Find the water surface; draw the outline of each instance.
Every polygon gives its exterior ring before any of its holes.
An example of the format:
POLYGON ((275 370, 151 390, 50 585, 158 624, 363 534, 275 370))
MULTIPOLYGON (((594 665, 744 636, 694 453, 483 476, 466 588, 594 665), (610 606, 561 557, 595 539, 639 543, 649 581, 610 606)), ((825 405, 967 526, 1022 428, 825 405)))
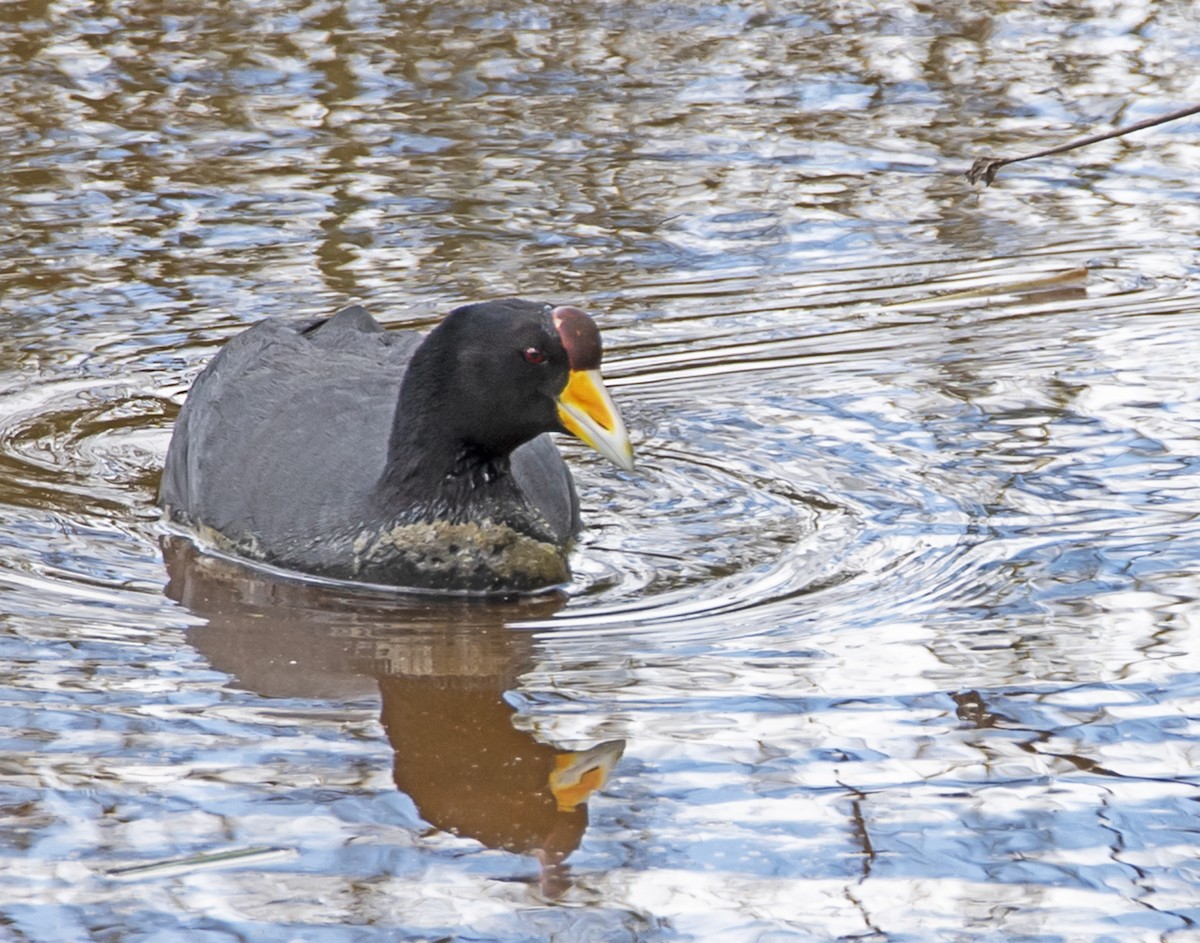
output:
POLYGON ((0 779, 0 940, 609 940, 1198 941, 1197 719, 1200 714, 1200 450, 1197 133, 1194 120, 1004 171, 990 190, 973 189, 960 174, 981 153, 1024 152, 1200 100, 1193 7, 1168 0, 1067 6, 835 3, 292 3, 6 3, 0 14, 0 779), (628 475, 565 441, 589 524, 562 595, 487 604, 318 591, 207 557, 163 529, 153 499, 172 423, 192 378, 225 339, 267 314, 317 314, 357 300, 390 326, 426 326, 457 302, 509 294, 583 305, 603 326, 611 386, 632 430, 640 468, 628 475), (550 774, 590 747, 620 742, 608 779, 565 810, 549 789, 550 774), (250 855, 208 868, 187 859, 226 850, 250 855), (119 871, 168 859, 175 869, 119 871))

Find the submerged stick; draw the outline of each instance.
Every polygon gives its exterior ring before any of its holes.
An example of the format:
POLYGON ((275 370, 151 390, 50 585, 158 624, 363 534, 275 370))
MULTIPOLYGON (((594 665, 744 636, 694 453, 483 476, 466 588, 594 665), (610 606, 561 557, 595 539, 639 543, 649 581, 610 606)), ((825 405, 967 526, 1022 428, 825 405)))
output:
POLYGON ((160 860, 142 864, 112 868, 104 872, 106 877, 116 880, 131 880, 146 877, 172 877, 197 871, 233 865, 261 864, 270 861, 284 860, 298 855, 296 849, 277 847, 253 847, 160 860))
POLYGON ((1085 265, 1066 270, 1058 270, 1047 274, 1027 277, 1012 281, 995 283, 978 288, 957 290, 918 298, 886 303, 883 307, 890 308, 907 308, 951 301, 957 301, 1011 294, 1033 294, 1064 286, 1086 282, 1089 270, 1085 265))
POLYGON ((1092 135, 1082 139, 1027 155, 1009 158, 979 157, 964 174, 971 183, 978 183, 981 179, 986 187, 992 183, 997 172, 1004 165, 1060 153, 1121 136, 1161 124, 1200 113, 1200 105, 1192 105, 1165 115, 1145 120, 1108 132, 1092 135))

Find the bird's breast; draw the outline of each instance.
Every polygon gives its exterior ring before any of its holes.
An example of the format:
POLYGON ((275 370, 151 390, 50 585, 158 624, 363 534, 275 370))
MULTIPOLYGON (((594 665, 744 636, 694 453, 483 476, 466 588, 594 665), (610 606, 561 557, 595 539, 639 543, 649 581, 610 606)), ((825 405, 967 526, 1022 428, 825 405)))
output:
POLYGON ((421 588, 450 588, 469 591, 532 591, 551 587, 570 579, 566 556, 561 547, 520 532, 505 524, 486 519, 459 523, 444 521, 401 523, 377 532, 363 534, 354 543, 354 579, 421 588))

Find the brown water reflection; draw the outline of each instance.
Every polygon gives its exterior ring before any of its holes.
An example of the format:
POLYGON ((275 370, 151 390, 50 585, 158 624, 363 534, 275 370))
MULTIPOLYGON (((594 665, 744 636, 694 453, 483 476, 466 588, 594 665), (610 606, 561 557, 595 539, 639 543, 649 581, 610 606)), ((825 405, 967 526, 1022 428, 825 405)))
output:
POLYGON ((586 803, 591 792, 603 787, 625 744, 618 740, 575 751, 557 749, 514 727, 515 710, 503 697, 533 665, 533 635, 507 628, 512 620, 550 617, 565 601, 549 596, 509 603, 430 601, 350 595, 271 577, 235 563, 201 555, 188 540, 169 537, 162 542, 168 574, 167 594, 206 622, 186 633, 190 643, 216 668, 229 674, 237 686, 269 698, 351 699, 378 692, 382 702, 381 721, 395 755, 393 776, 397 787, 414 801, 423 819, 439 829, 478 841, 488 847, 534 856, 541 867, 542 893, 561 896, 570 880, 564 861, 578 846, 588 823, 586 803))

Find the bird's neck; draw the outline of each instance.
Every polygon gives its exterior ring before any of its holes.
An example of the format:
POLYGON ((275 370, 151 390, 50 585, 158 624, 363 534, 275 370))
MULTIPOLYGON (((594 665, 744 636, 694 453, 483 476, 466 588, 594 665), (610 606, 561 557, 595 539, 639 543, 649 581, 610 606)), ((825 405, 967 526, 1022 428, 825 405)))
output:
POLYGON ((398 411, 389 446, 387 463, 376 493, 386 520, 396 523, 431 523, 437 521, 452 523, 489 520, 542 539, 546 525, 524 499, 511 473, 509 456, 489 454, 449 433, 445 427, 432 428, 427 413, 411 403, 407 408, 398 411))
POLYGON ((503 492, 511 483, 510 466, 508 456, 487 456, 463 441, 440 441, 405 427, 399 427, 390 444, 387 465, 381 480, 381 490, 390 493, 395 502, 414 506, 445 504, 453 507, 474 505, 476 496, 503 492))
POLYGON ((549 533, 545 520, 526 501, 511 474, 509 454, 485 449, 469 440, 457 424, 458 417, 445 411, 454 391, 443 388, 454 371, 434 333, 415 352, 403 381, 389 442, 386 464, 375 493, 383 519, 398 524, 445 522, 454 524, 483 521, 504 525, 540 540, 549 533))

